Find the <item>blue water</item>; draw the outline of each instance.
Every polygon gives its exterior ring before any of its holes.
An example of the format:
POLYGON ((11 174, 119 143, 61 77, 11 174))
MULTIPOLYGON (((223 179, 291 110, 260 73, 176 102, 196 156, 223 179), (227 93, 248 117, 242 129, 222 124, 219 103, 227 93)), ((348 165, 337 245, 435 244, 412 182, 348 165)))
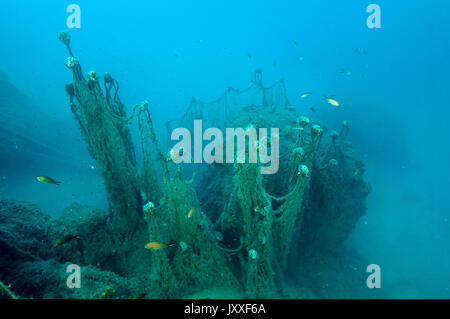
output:
MULTIPOLYGON (((368 210, 346 243, 370 261, 382 266, 382 290, 391 297, 450 298, 450 213, 448 201, 450 173, 448 140, 450 50, 448 16, 450 4, 447 0, 418 1, 376 0, 381 9, 381 29, 369 29, 366 24, 368 1, 89 1, 76 0, 81 9, 81 29, 72 29, 72 47, 86 71, 95 69, 100 75, 107 71, 120 81, 122 101, 131 106, 145 99, 150 101, 157 132, 165 137, 164 122, 185 110, 192 96, 205 100, 216 99, 228 86, 247 88, 255 68, 262 67, 264 84, 268 85, 281 78, 285 78, 289 99, 305 115, 316 117, 331 127, 338 127, 344 118, 351 123, 350 139, 357 153, 367 165, 366 179, 372 184, 372 192, 368 199, 368 210), (343 106, 337 110, 323 106, 322 95, 335 95, 343 106), (307 102, 300 99, 299 92, 314 92, 307 102), (340 69, 351 69, 351 75, 342 74, 340 69), (310 110, 311 106, 318 110, 314 115, 310 110)), ((31 98, 36 107, 30 114, 38 126, 25 132, 64 155, 64 163, 56 164, 40 157, 30 162, 3 163, 0 167, 0 192, 5 196, 35 202, 52 215, 57 215, 72 201, 107 208, 100 176, 84 145, 69 107, 63 85, 73 77, 63 64, 68 53, 57 39, 57 32, 66 28, 68 1, 24 1, 19 0, 0 4, 0 69, 21 92, 31 98), (66 181, 66 189, 44 188, 33 179, 41 171, 50 171, 66 181), (73 162, 69 169, 66 161, 73 162)), ((19 145, 10 152, 27 152, 26 147, 19 145)))

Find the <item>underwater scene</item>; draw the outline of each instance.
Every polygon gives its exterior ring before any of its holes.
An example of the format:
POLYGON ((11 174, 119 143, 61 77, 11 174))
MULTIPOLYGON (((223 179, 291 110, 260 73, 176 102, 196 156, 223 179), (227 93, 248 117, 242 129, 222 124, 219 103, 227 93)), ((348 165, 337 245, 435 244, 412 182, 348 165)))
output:
POLYGON ((17 0, 1 3, 0 16, 0 299, 431 299, 450 299, 450 229, 449 188, 450 49, 448 17, 450 2, 443 0, 310 1, 306 0, 214 1, 108 1, 104 0, 40 1, 17 0))

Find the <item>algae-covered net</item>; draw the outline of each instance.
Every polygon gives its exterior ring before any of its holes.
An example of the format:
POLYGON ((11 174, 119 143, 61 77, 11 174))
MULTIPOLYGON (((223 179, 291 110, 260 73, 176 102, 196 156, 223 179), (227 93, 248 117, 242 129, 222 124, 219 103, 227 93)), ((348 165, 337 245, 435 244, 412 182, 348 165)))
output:
MULTIPOLYGON (((266 138, 268 144, 276 145, 280 140, 280 170, 268 178, 260 174, 261 161, 211 165, 187 182, 181 167, 162 152, 153 125, 149 104, 145 101, 135 106, 128 116, 118 94, 119 84, 109 73, 104 76, 104 91, 97 73, 91 70, 85 79, 80 64, 70 49, 70 34, 62 32, 59 39, 68 47, 69 55, 65 64, 72 71, 73 81, 66 86, 71 109, 92 156, 99 164, 107 193, 109 212, 107 220, 102 212, 74 206, 67 213, 66 218, 56 223, 46 216, 49 232, 39 231, 38 251, 53 245, 56 236, 65 235, 66 228, 80 235, 82 248, 75 244, 43 254, 45 260, 58 260, 54 273, 59 276, 59 268, 66 262, 81 264, 88 284, 73 293, 63 289, 56 291, 57 297, 97 298, 103 296, 102 286, 115 286, 103 294, 108 295, 114 292, 114 298, 129 298, 131 293, 141 295, 143 290, 149 298, 179 298, 196 291, 218 287, 231 287, 247 297, 271 298, 285 296, 289 273, 300 268, 299 262, 317 257, 320 251, 333 249, 346 238, 365 209, 365 199, 370 190, 362 177, 364 170, 362 162, 354 157, 347 142, 348 123, 344 122, 340 133, 332 131, 319 123, 299 116, 289 104, 283 79, 268 87, 263 87, 261 70, 256 71, 251 85, 245 90, 227 89, 223 96, 212 102, 193 100, 182 117, 167 123, 168 133, 175 127, 192 128, 194 120, 204 120, 203 127, 232 128, 280 128, 279 133, 266 138), (137 117, 141 139, 142 163, 137 162, 128 124, 137 117)), ((23 224, 42 225, 31 218, 45 218, 36 209, 21 206, 31 221, 23 220, 23 224)), ((19 287, 19 295, 33 295, 27 288, 19 287)), ((41 270, 46 266, 42 263, 34 266, 41 270)), ((26 261, 18 258, 15 262, 19 265, 26 261)), ((3 279, 12 282, 12 275, 3 279)), ((17 215, 7 215, 9 220, 17 215)), ((10 272, 19 267, 14 265, 10 272)))
POLYGON ((243 107, 252 105, 259 106, 265 106, 286 107, 290 104, 287 97, 285 84, 283 78, 277 81, 269 87, 264 87, 261 68, 254 71, 254 78, 251 82, 251 85, 245 89, 241 90, 230 87, 226 89, 223 95, 212 101, 206 102, 193 98, 182 117, 175 119, 166 122, 167 144, 170 145, 170 135, 173 129, 179 127, 184 127, 189 129, 193 129, 194 120, 202 120, 204 127, 216 127, 221 129, 225 128, 243 107))
POLYGON ((67 87, 72 109, 92 155, 100 163, 110 205, 112 238, 115 255, 114 271, 128 276, 131 271, 143 280, 145 288, 152 291, 152 297, 173 297, 218 285, 238 287, 251 297, 273 297, 282 293, 285 276, 289 270, 298 266, 296 256, 320 242, 327 248, 345 238, 365 208, 361 204, 367 193, 363 179, 351 175, 359 165, 347 151, 345 140, 348 130, 347 124, 339 135, 304 117, 298 118, 294 109, 289 107, 284 80, 279 80, 269 87, 264 87, 261 69, 256 70, 250 86, 243 90, 228 88, 222 96, 212 102, 202 102, 194 98, 181 118, 167 122, 167 135, 175 128, 182 127, 194 132, 194 120, 202 120, 202 127, 230 128, 280 128, 279 133, 269 137, 271 141, 280 141, 282 169, 271 177, 263 177, 259 174, 262 163, 239 163, 224 166, 210 165, 201 172, 195 184, 186 180, 181 167, 162 152, 153 126, 149 103, 144 102, 135 106, 131 115, 127 116, 118 94, 118 82, 107 73, 104 78, 105 94, 100 87, 98 73, 89 71, 86 82, 78 61, 74 58, 69 46, 70 36, 62 32, 60 37, 69 49, 70 56, 65 64, 73 71, 74 81, 67 87), (143 157, 141 168, 136 161, 128 125, 136 114, 138 119, 143 157), (142 243, 150 240, 150 247, 171 243, 175 249, 158 251, 148 254, 142 250, 142 243), (162 182, 158 178, 156 161, 162 166, 164 178, 162 182), (358 205, 352 203, 358 195, 358 205), (328 239, 317 241, 317 236, 328 239))

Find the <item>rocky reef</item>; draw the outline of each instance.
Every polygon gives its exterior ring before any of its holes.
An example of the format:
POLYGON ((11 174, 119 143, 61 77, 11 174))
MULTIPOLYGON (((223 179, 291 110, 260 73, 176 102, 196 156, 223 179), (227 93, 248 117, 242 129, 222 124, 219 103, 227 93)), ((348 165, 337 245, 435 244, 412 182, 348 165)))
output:
POLYGON ((72 111, 92 157, 99 163, 108 195, 109 213, 77 204, 70 205, 58 219, 51 218, 34 206, 24 202, 0 201, 0 280, 19 296, 29 298, 176 298, 219 287, 239 292, 239 296, 250 298, 269 298, 290 297, 287 278, 305 261, 334 250, 342 244, 366 209, 365 200, 371 189, 363 179, 364 165, 354 154, 348 141, 349 125, 345 120, 338 132, 298 114, 289 106, 282 80, 276 92, 262 86, 261 72, 257 71, 252 89, 260 89, 262 98, 241 106, 222 123, 228 127, 279 128, 279 134, 268 138, 269 145, 276 139, 280 144, 280 170, 274 175, 260 175, 261 163, 214 164, 196 168, 191 179, 186 178, 182 165, 173 163, 161 150, 153 125, 149 104, 145 101, 136 105, 128 116, 118 94, 119 84, 110 74, 105 74, 102 89, 98 73, 90 71, 85 79, 80 64, 70 49, 70 34, 61 32, 60 39, 70 51, 65 65, 73 72, 73 82, 66 85, 72 111), (82 288, 69 290, 66 285, 67 274, 66 269, 69 264, 81 265, 82 288), (128 124, 136 117, 138 122, 141 138, 142 163, 138 163, 128 124), (55 245, 59 238, 72 234, 77 238, 63 245, 55 245), (143 248, 148 242, 159 243, 151 249, 143 248))
POLYGON ((140 293, 143 288, 131 278, 125 278, 100 266, 110 264, 107 258, 112 258, 115 254, 112 244, 113 235, 109 233, 105 223, 106 217, 103 211, 75 204, 70 205, 59 219, 53 219, 39 209, 36 205, 12 200, 0 200, 0 272, 2 282, 8 283, 10 291, 19 298, 101 298, 103 292, 109 287, 114 287, 115 296, 123 298, 131 297, 140 293), (81 265, 82 283, 81 289, 68 289, 66 283, 68 275, 67 266, 74 263, 81 265), (70 242, 63 246, 56 246, 57 239, 69 233, 75 233, 80 234, 80 240, 70 242))

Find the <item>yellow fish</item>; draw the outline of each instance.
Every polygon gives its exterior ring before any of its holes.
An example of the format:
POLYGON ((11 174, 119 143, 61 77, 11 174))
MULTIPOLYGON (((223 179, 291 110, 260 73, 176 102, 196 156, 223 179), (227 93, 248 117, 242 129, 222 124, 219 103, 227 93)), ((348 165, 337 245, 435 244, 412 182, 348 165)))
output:
POLYGON ((333 98, 333 96, 329 96, 331 97, 327 97, 323 98, 325 99, 325 101, 334 106, 338 106, 340 105, 338 101, 333 98))
POLYGON ((189 219, 191 217, 195 209, 193 206, 188 213, 187 216, 189 219))
POLYGON ((40 183, 41 182, 50 184, 59 185, 62 183, 58 181, 56 181, 53 179, 47 176, 38 176, 37 179, 40 183))
POLYGON ((73 235, 69 234, 62 237, 57 240, 54 246, 56 246, 54 247, 60 246, 69 242, 70 242, 75 239, 79 240, 81 238, 77 235, 73 235))
POLYGON ((130 299, 143 299, 147 296, 147 292, 142 292, 144 293, 141 293, 137 295, 130 299))
POLYGON ((258 206, 257 205, 254 209, 255 212, 259 213, 263 216, 266 216, 267 214, 265 210, 266 209, 262 209, 258 206))
POLYGON ((306 93, 302 93, 300 96, 301 98, 305 98, 311 95, 313 93, 309 92, 304 92, 306 93))
MULTIPOLYGON (((167 245, 163 243, 157 242, 151 242, 145 245, 146 250, 147 249, 151 249, 156 250, 166 247, 167 245)), ((168 246, 173 246, 173 244, 172 244, 168 246)))

